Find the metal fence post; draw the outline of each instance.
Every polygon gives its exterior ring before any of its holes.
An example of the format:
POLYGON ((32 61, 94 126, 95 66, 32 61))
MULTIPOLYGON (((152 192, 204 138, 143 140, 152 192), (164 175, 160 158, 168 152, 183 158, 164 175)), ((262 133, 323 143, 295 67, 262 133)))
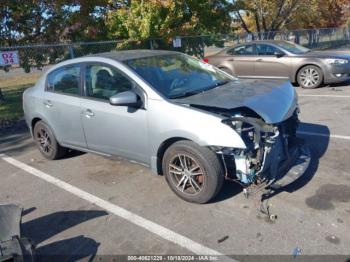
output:
POLYGON ((149 39, 150 47, 151 50, 154 50, 153 43, 152 39, 149 39))
POLYGON ((5 100, 5 99, 1 89, 0 87, 0 104, 6 101, 5 100))
POLYGON ((74 51, 72 45, 69 45, 68 49, 69 47, 69 51, 71 59, 72 59, 76 56, 74 56, 74 51))

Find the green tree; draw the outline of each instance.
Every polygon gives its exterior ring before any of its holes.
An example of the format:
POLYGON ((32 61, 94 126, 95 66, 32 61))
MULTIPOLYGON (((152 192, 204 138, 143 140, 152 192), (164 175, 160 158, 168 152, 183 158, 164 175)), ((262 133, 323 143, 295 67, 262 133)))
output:
POLYGON ((125 0, 113 1, 113 4, 108 0, 39 0, 2 0, 0 7, 0 21, 2 25, 0 29, 0 45, 27 44, 45 42, 79 41, 107 39, 107 29, 105 25, 106 14, 111 10, 116 10, 127 5, 129 1, 125 0))
MULTIPOLYGON (((122 7, 129 3, 125 0, 115 1, 111 3, 107 0, 75 0, 71 1, 65 0, 3 0, 0 6, 0 21, 2 26, 0 28, 0 46, 9 46, 29 44, 67 42, 99 40, 105 40, 107 37, 107 29, 105 25, 106 13, 110 10, 114 10, 122 7)), ((19 49, 20 62, 22 67, 27 71, 34 66, 40 69, 44 63, 53 63, 69 57, 70 53, 68 49, 63 47, 48 48, 43 49, 37 48, 26 48, 19 49)), ((78 54, 84 54, 89 50, 76 50, 78 54)))
POLYGON ((180 0, 176 1, 168 0, 133 0, 130 5, 116 10, 113 10, 108 13, 107 24, 110 36, 140 41, 153 37, 158 37, 169 38, 178 35, 197 35, 207 33, 228 33, 231 29, 231 19, 228 6, 231 4, 224 0, 214 0, 210 1, 204 0, 180 0))

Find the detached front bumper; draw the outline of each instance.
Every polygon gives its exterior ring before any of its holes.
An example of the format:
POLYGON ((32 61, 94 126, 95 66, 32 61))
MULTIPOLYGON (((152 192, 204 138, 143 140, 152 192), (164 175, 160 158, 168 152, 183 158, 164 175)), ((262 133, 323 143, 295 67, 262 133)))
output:
POLYGON ((269 184, 269 188, 275 189, 279 189, 284 187, 294 182, 306 173, 311 161, 311 155, 309 149, 304 145, 299 144, 294 146, 289 150, 287 159, 282 162, 278 168, 276 176, 272 178, 269 184))
MULTIPOLYGON (((304 141, 296 137, 296 130, 298 126, 297 109, 290 118, 278 124, 273 125, 267 124, 260 119, 249 117, 231 117, 224 122, 230 125, 239 133, 246 144, 246 148, 242 150, 236 149, 222 151, 222 154, 228 156, 230 155, 234 157, 234 167, 235 175, 240 183, 245 186, 249 186, 255 184, 264 184, 264 186, 277 189, 288 185, 302 176, 306 171, 309 166, 311 158, 309 150, 304 144, 304 141)), ((233 166, 224 157, 225 166, 233 166)))

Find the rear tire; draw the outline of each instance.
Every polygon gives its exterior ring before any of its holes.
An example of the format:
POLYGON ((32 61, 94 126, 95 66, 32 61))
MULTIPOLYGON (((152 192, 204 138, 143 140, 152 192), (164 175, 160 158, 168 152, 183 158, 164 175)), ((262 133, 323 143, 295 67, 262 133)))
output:
POLYGON ((50 160, 60 159, 61 158, 65 155, 67 150, 63 147, 59 145, 50 128, 46 123, 42 121, 38 121, 35 125, 34 127, 33 134, 35 141, 40 151, 44 157, 50 160))
POLYGON ((302 88, 309 89, 319 88, 323 81, 323 74, 322 69, 316 66, 311 65, 303 67, 299 71, 297 77, 297 82, 302 88))
POLYGON ((178 141, 169 147, 165 152, 162 163, 163 173, 168 184, 174 193, 184 200, 190 202, 203 204, 215 197, 222 187, 224 178, 224 174, 222 166, 216 154, 208 148, 200 146, 190 141, 178 141))

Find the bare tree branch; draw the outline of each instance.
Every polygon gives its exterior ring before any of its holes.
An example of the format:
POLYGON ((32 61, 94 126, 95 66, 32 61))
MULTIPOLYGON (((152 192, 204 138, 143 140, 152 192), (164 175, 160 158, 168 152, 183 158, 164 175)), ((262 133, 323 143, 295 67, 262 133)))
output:
POLYGON ((273 20, 271 23, 270 28, 269 26, 269 31, 275 31, 277 21, 280 17, 284 6, 287 1, 288 0, 281 0, 279 4, 278 11, 273 20))
POLYGON ((241 24, 243 28, 247 33, 251 33, 251 32, 248 27, 246 23, 240 13, 238 9, 236 12, 235 10, 235 12, 240 20, 241 22, 241 24))
POLYGON ((255 10, 254 14, 256 26, 257 31, 260 37, 261 28, 260 25, 260 21, 258 12, 256 11, 255 10))
POLYGON ((293 13, 298 7, 298 5, 300 2, 300 0, 293 0, 289 9, 287 9, 286 13, 283 15, 284 19, 279 22, 274 29, 275 32, 277 30, 284 26, 289 19, 293 13))

